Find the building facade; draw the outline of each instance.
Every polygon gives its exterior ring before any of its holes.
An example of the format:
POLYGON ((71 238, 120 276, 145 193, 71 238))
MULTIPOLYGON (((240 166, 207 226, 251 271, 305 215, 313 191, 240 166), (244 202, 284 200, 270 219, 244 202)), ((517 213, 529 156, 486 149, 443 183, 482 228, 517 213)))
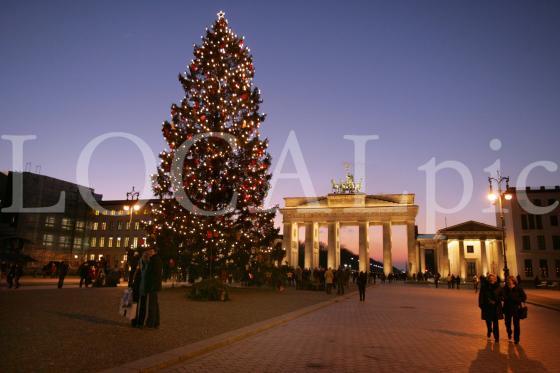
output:
MULTIPOLYGON (((514 197, 510 200, 504 200, 504 214, 507 258, 511 273, 515 275, 519 274, 523 280, 533 279, 537 276, 542 280, 560 280, 560 185, 550 188, 544 187, 519 189, 511 188, 507 191, 514 197)), ((500 222, 499 215, 497 221, 498 226, 500 222)))
POLYGON ((152 206, 157 200, 110 200, 98 202, 105 211, 95 210, 91 210, 89 216, 89 222, 90 226, 89 235, 89 246, 85 254, 85 259, 90 260, 99 260, 103 257, 111 267, 119 266, 120 268, 126 261, 128 251, 136 249, 144 245, 146 239, 142 221, 148 218, 152 206))

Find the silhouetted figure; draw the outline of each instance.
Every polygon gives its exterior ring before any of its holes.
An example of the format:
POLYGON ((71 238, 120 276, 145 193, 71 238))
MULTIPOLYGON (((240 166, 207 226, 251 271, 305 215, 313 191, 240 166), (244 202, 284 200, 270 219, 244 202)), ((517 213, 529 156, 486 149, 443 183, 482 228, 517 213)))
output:
POLYGON ((513 336, 515 344, 518 344, 520 339, 520 311, 527 298, 525 293, 518 283, 515 277, 509 276, 508 280, 503 290, 504 304, 503 308, 504 312, 506 329, 508 334, 508 339, 511 340, 512 336, 512 320, 513 322, 513 336))
POLYGON ((359 292, 360 301, 365 301, 365 293, 367 282, 367 276, 365 272, 361 271, 358 276, 356 280, 359 292))
POLYGON ((479 306, 481 310, 481 318, 486 321, 487 331, 487 338, 490 339, 493 333, 495 341, 499 341, 499 329, 498 320, 503 318, 502 302, 503 298, 503 294, 502 289, 497 282, 495 275, 489 274, 486 281, 482 284, 479 295, 479 306))
POLYGON ((61 262, 58 269, 58 282, 57 286, 60 290, 63 287, 64 281, 68 273, 69 267, 68 263, 65 261, 61 262))

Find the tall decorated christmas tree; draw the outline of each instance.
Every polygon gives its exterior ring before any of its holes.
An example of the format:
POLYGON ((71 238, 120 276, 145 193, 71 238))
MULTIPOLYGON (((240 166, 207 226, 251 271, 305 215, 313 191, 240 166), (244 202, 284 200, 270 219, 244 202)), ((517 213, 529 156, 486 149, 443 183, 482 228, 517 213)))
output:
POLYGON ((148 244, 171 250, 204 277, 218 274, 224 268, 233 266, 244 268, 261 248, 270 247, 278 232, 273 225, 274 211, 263 210, 263 202, 269 188, 270 172, 270 156, 267 151, 268 141, 260 138, 259 128, 266 116, 259 111, 260 92, 253 84, 254 68, 251 54, 242 37, 238 37, 229 27, 224 14, 220 12, 212 27, 208 29, 200 44, 194 46, 194 58, 184 73, 178 76, 186 95, 180 103, 172 105, 170 120, 163 122, 162 131, 169 148, 160 153, 161 162, 154 179, 153 191, 162 201, 154 210, 145 227, 149 235, 148 244))

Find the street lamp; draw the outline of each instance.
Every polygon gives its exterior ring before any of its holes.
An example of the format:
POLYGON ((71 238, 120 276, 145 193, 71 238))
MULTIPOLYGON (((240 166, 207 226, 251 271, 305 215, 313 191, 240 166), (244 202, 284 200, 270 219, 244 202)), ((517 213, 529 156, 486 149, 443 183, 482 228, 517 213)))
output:
POLYGON ((511 193, 509 193, 509 177, 502 176, 500 171, 498 169, 496 177, 488 177, 489 189, 488 198, 490 202, 494 204, 498 202, 499 209, 500 223, 502 231, 502 251, 504 266, 503 270, 504 274, 504 281, 507 281, 509 274, 509 270, 507 262, 505 232, 505 221, 503 205, 503 199, 510 201, 513 197, 511 193), (506 184, 505 191, 502 190, 502 185, 503 181, 506 184), (496 193, 493 189, 493 183, 495 183, 497 187, 496 193))
POLYGON ((139 210, 140 206, 138 202, 140 193, 136 191, 135 190, 134 186, 133 186, 131 191, 126 193, 126 201, 130 201, 130 205, 124 205, 124 210, 130 212, 130 217, 129 224, 132 220, 133 212, 139 210))

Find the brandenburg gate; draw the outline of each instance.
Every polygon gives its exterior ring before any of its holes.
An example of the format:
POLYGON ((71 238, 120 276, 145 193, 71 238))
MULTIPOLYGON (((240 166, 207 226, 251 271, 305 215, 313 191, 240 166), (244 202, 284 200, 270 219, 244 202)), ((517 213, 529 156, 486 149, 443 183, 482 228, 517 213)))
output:
POLYGON ((286 260, 289 265, 298 267, 298 252, 299 226, 305 226, 305 268, 314 268, 319 266, 319 226, 328 226, 328 267, 335 268, 340 267, 340 226, 359 226, 359 270, 369 272, 369 227, 375 225, 382 226, 383 238, 383 261, 384 273, 388 274, 393 271, 391 230, 393 225, 406 225, 409 269, 410 273, 418 273, 416 249, 415 219, 418 212, 418 206, 414 204, 414 194, 392 194, 368 195, 359 192, 362 183, 354 183, 352 174, 347 174, 345 182, 337 184, 333 181, 333 193, 320 197, 285 197, 285 207, 280 209, 283 216, 283 247, 286 252, 286 260))

